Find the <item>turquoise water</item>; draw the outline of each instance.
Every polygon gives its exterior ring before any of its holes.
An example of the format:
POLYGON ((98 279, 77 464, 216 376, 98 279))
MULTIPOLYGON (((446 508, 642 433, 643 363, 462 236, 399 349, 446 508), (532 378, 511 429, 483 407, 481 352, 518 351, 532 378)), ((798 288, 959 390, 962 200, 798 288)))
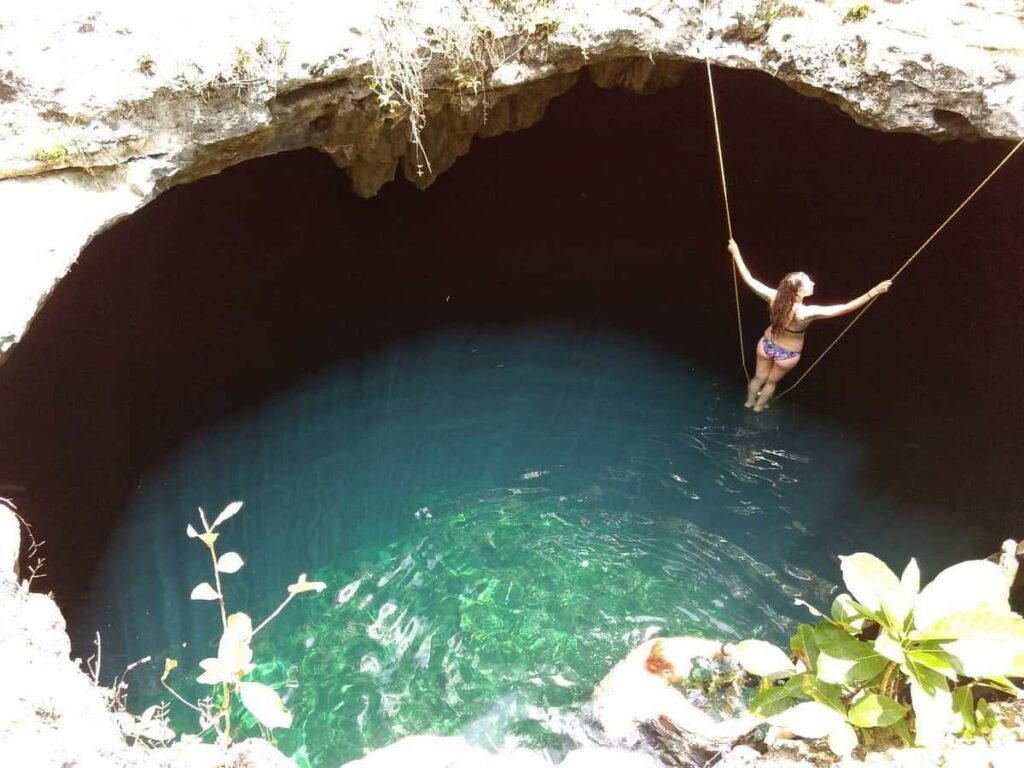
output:
MULTIPOLYGON (((130 701, 135 709, 160 698, 158 680, 165 654, 182 663, 173 676, 190 695, 198 659, 214 654, 219 624, 214 604, 189 601, 191 586, 211 577, 204 548, 184 535, 198 504, 213 512, 234 498, 246 501, 242 512, 223 526, 219 550, 238 550, 247 561, 240 573, 224 576, 230 611, 245 610, 258 620, 271 611, 300 571, 329 584, 325 593, 302 595, 254 642, 258 678, 276 687, 296 715, 293 729, 276 733, 281 747, 317 768, 336 765, 411 733, 464 731, 487 743, 557 744, 541 724, 515 715, 525 704, 568 712, 585 702, 594 684, 629 648, 654 633, 693 633, 733 640, 753 636, 782 643, 802 613, 793 597, 824 605, 835 588, 838 554, 867 548, 896 562, 916 554, 941 565, 950 546, 939 532, 928 533, 917 520, 858 493, 857 470, 870 445, 802 414, 795 399, 757 417, 740 408, 743 380, 716 378, 648 340, 583 321, 506 327, 456 328, 391 343, 370 354, 336 363, 262 403, 196 433, 140 482, 96 579, 84 624, 102 632, 104 669, 113 671, 146 654, 157 660, 132 672, 130 701)), ((188 712, 175 710, 178 727, 198 731, 188 712)))

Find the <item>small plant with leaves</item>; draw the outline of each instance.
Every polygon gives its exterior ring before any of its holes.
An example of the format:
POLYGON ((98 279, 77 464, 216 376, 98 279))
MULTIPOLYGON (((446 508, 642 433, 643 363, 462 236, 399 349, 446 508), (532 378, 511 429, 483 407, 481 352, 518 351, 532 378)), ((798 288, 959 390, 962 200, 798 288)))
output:
POLYGON ((990 734, 997 724, 987 698, 995 692, 1021 699, 1022 691, 1009 679, 1024 677, 1024 618, 1010 610, 1008 581, 999 566, 989 561, 965 561, 945 569, 922 590, 917 562, 912 559, 899 578, 879 558, 863 552, 840 558, 847 593, 837 596, 828 617, 800 600, 818 619, 817 625, 801 624, 789 643, 796 663, 779 649, 761 649, 757 670, 749 660, 744 666, 764 679, 750 707, 773 723, 805 738, 828 738, 830 748, 839 755, 849 754, 860 741, 869 744, 892 737, 926 746, 936 746, 952 733, 968 738, 990 734))
POLYGON ((868 3, 860 3, 854 5, 848 10, 843 19, 843 23, 850 23, 864 20, 870 15, 871 9, 868 3))
POLYGON ((203 509, 198 508, 202 531, 189 524, 185 530, 189 538, 197 539, 207 548, 213 569, 214 583, 202 582, 191 591, 191 600, 218 602, 222 629, 217 655, 199 662, 203 671, 197 681, 214 689, 210 695, 196 703, 189 702, 166 681, 178 662, 171 658, 166 659, 161 683, 177 700, 198 713, 203 732, 214 731, 219 742, 230 742, 232 735, 231 712, 236 695, 244 706, 266 730, 291 727, 292 715, 275 691, 267 685, 244 679, 254 669, 251 639, 272 621, 296 595, 311 591, 320 592, 327 586, 322 582, 307 581, 305 574, 300 574, 296 582, 287 587, 287 596, 270 615, 254 628, 251 618, 243 612, 228 614, 221 578, 221 574, 234 574, 243 567, 244 561, 237 552, 217 553, 216 543, 220 535, 216 528, 240 512, 242 501, 229 503, 210 525, 203 509))
POLYGON ((71 155, 69 150, 65 144, 55 144, 49 147, 36 149, 33 153, 32 159, 38 162, 50 165, 60 164, 68 161, 71 155))

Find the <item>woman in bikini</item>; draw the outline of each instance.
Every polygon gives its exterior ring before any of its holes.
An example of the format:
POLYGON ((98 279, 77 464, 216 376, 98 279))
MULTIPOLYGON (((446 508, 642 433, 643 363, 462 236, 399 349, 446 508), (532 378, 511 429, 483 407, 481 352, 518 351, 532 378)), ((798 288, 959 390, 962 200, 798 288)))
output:
POLYGON ((745 406, 759 412, 766 408, 780 380, 798 364, 804 343, 804 335, 809 324, 814 320, 839 316, 859 309, 879 295, 888 291, 891 285, 890 279, 883 281, 864 294, 844 304, 823 306, 804 304, 804 299, 813 294, 815 285, 806 273, 794 272, 785 276, 774 290, 755 279, 743 261, 738 247, 733 239, 727 245, 743 281, 770 305, 770 324, 756 346, 757 364, 756 371, 749 383, 745 406))

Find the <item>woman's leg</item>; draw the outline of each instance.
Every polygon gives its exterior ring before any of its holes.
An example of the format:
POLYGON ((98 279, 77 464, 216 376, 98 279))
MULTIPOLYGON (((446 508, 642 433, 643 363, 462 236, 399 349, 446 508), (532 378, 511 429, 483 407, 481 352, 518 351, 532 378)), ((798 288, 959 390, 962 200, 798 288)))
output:
POLYGON ((763 350, 761 341, 759 340, 756 346, 756 368, 754 377, 749 381, 745 407, 750 408, 755 405, 758 394, 767 381, 774 362, 772 359, 766 356, 763 350))
POLYGON ((768 373, 767 380, 759 393, 752 409, 757 412, 763 411, 768 405, 769 400, 773 395, 780 380, 799 363, 800 357, 799 356, 784 360, 775 360, 773 365, 768 373))

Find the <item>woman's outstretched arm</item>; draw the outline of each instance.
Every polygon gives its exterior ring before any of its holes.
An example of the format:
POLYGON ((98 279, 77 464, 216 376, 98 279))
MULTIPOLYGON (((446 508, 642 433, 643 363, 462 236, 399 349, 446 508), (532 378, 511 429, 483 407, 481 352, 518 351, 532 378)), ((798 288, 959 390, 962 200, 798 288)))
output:
POLYGON ((844 304, 836 305, 806 305, 800 313, 800 318, 809 320, 834 317, 848 313, 859 309, 878 296, 888 291, 892 284, 892 280, 884 280, 864 294, 844 304))
POLYGON ((777 292, 754 278, 745 264, 740 253, 738 246, 734 240, 730 239, 728 243, 728 249, 732 256, 739 272, 745 284, 766 301, 771 302, 777 292))

